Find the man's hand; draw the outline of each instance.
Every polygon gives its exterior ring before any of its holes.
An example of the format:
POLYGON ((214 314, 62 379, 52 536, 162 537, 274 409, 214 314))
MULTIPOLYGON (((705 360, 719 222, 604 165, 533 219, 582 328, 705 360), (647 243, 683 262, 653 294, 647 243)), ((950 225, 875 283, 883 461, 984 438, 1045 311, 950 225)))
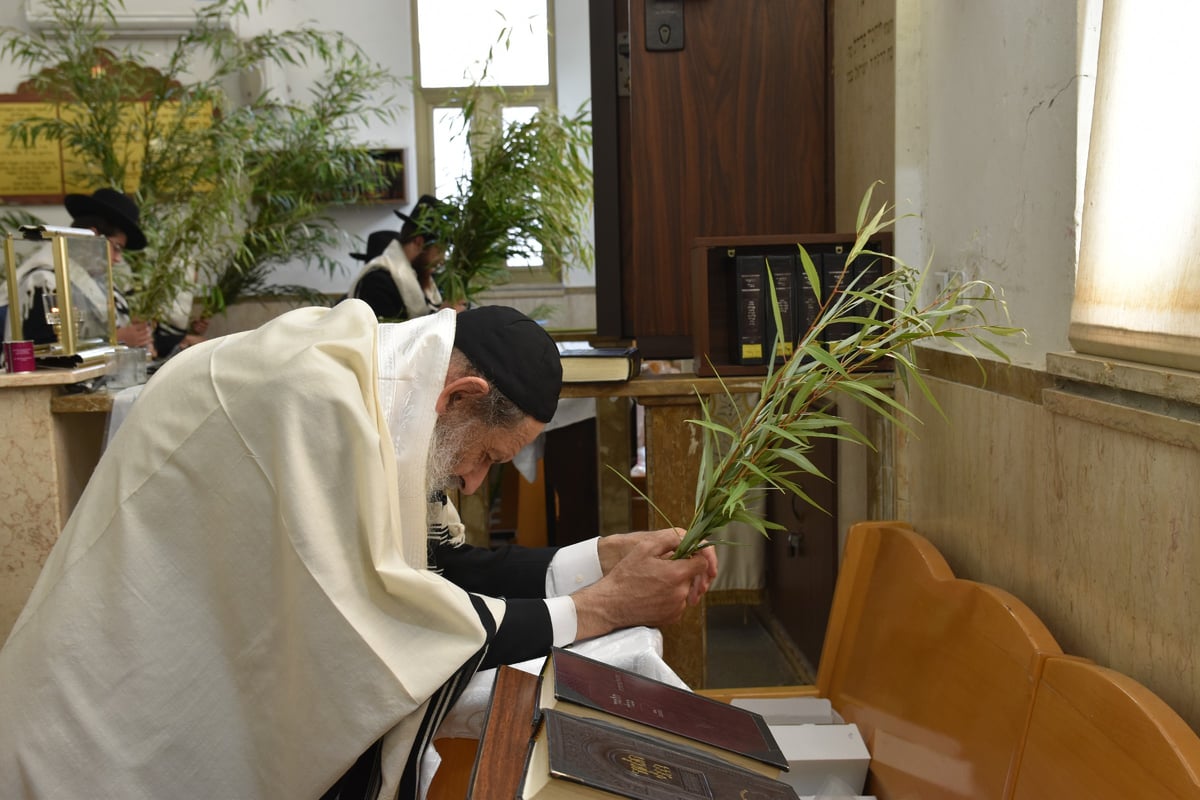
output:
MULTIPOLYGON (((675 528, 648 532, 644 531, 625 534, 617 534, 602 536, 598 541, 598 553, 603 574, 608 575, 615 565, 630 554, 645 537, 656 536, 669 532, 676 537, 676 547, 684 534, 683 529, 675 528)), ((718 562, 714 547, 709 546, 699 550, 693 558, 702 558, 707 564, 707 569, 696 578, 688 598, 688 605, 693 606, 699 602, 701 596, 706 592, 717 575, 718 562)))
POLYGON ((152 357, 155 356, 153 344, 154 323, 134 319, 129 325, 116 330, 118 342, 130 347, 146 347, 150 352, 152 357))
POLYGON ((604 577, 596 583, 571 595, 577 610, 577 638, 590 638, 621 628, 639 625, 658 626, 678 621, 687 605, 695 605, 716 576, 717 559, 711 548, 706 548, 692 558, 675 560, 671 556, 682 537, 680 529, 665 529, 657 531, 601 537, 598 546, 604 577))

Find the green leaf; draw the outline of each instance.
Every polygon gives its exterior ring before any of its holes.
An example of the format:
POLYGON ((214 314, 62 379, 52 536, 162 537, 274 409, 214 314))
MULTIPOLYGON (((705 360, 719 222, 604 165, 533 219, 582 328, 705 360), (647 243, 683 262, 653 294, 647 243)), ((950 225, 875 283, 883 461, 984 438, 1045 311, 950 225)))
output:
MULTIPOLYGON (((755 405, 748 413, 738 412, 736 427, 713 420, 711 409, 714 398, 702 398, 702 419, 692 421, 702 430, 704 445, 696 488, 696 512, 676 556, 693 553, 729 522, 741 522, 764 534, 776 525, 747 510, 748 498, 767 490, 785 491, 816 508, 821 508, 805 490, 804 478, 828 480, 808 456, 815 441, 823 439, 875 447, 873 442, 847 420, 832 415, 830 405, 840 394, 904 430, 917 418, 915 412, 892 393, 895 385, 915 386, 939 414, 945 415, 915 364, 915 345, 939 339, 975 358, 968 341, 1007 361, 996 339, 1023 333, 1020 328, 990 323, 989 312, 1008 314, 999 294, 987 283, 974 281, 927 304, 920 298, 933 262, 918 271, 889 255, 867 250, 866 245, 887 225, 891 208, 885 204, 871 213, 871 186, 860 205, 856 240, 847 258, 864 255, 890 260, 894 268, 868 284, 859 276, 843 287, 820 287, 819 272, 803 247, 799 247, 801 264, 821 306, 819 317, 804 334, 794 354, 778 367, 770 360, 755 405), (854 334, 830 343, 823 342, 827 329, 836 322, 856 325, 854 334), (890 364, 895 373, 877 372, 890 364)), ((778 300, 771 280, 772 314, 779 326, 778 300)))

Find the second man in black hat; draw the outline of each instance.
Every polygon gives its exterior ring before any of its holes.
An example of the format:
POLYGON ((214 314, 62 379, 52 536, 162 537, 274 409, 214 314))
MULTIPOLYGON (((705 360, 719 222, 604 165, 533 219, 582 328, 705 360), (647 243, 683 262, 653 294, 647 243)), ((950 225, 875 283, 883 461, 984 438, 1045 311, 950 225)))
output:
POLYGON ((351 285, 347 296, 364 300, 381 320, 401 321, 426 315, 444 307, 442 296, 434 280, 433 272, 445 257, 444 249, 433 229, 425 224, 430 214, 438 214, 443 204, 431 195, 422 195, 409 214, 394 212, 405 221, 399 232, 384 230, 371 233, 368 238, 366 253, 352 253, 352 257, 367 262, 351 285))

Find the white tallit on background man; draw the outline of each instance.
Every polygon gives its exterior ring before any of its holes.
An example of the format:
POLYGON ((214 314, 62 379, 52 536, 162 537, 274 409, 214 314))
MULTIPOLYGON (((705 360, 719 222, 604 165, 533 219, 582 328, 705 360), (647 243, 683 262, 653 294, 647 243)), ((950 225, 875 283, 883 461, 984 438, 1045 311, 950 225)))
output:
MULTIPOLYGON (((416 797, 421 750, 460 686, 489 656, 492 641, 514 659, 532 657, 520 643, 594 636, 620 626, 670 622, 703 592, 716 574, 715 556, 675 562, 665 558, 679 538, 674 530, 610 537, 591 543, 596 581, 566 598, 526 602, 470 593, 427 565, 430 551, 471 551, 427 539, 428 472, 448 476, 435 482, 473 492, 492 463, 507 460, 536 435, 554 412, 561 374, 554 345, 534 323, 513 310, 487 306, 457 315, 449 310, 401 324, 379 324, 365 303, 348 301, 334 308, 291 311, 257 330, 199 344, 167 363, 147 386, 100 462, 0 655, 0 797, 240 798, 416 797), (528 636, 523 626, 553 625, 552 634, 528 636)), ((511 554, 481 558, 505 569, 523 560, 511 554)), ((547 577, 543 552, 542 588, 568 576, 547 577)))

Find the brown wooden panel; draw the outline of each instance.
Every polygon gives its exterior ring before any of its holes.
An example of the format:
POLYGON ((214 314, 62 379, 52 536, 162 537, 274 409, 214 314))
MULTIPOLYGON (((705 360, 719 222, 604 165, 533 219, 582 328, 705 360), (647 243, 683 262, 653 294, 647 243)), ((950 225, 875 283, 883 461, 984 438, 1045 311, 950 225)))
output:
MULTIPOLYGON (((496 679, 479 743, 474 765, 470 773, 470 789, 466 796, 474 800, 507 800, 516 796, 523 776, 525 759, 533 729, 534 713, 537 707, 538 676, 507 666, 502 666, 497 669, 496 679)), ((438 773, 464 773, 463 764, 443 764, 438 773)), ((465 795, 444 793, 442 798, 461 797, 465 795)), ((432 786, 428 797, 435 798, 432 786)))
POLYGON ((599 480, 596 453, 596 419, 588 419, 549 432, 545 435, 544 446, 548 543, 559 547, 584 541, 599 535, 599 480))
POLYGON ((772 614, 812 665, 818 665, 832 602, 837 572, 837 487, 835 483, 837 443, 832 440, 817 440, 808 457, 830 480, 807 475, 798 481, 802 489, 820 505, 821 509, 811 506, 798 496, 773 492, 768 497, 768 518, 785 526, 785 530, 772 532, 767 574, 767 591, 772 614))
MULTIPOLYGON (((627 121, 627 105, 618 106, 618 58, 617 13, 625 5, 614 0, 589 0, 589 18, 591 89, 591 109, 593 129, 593 183, 594 189, 596 324, 598 335, 620 337, 622 328, 620 269, 622 258, 620 171, 627 167, 628 160, 619 154, 623 138, 618 133, 621 115, 627 121)), ((627 33, 627 23, 619 29, 627 33)))
POLYGON ((1145 686, 1120 673, 1077 658, 1062 656, 1047 658, 1038 684, 1012 796, 1016 800, 1035 800, 1046 797, 1086 797, 1090 800, 1122 800, 1134 797, 1181 800, 1200 796, 1200 740, 1176 712, 1145 686))
POLYGON ((691 357, 690 246, 695 237, 770 234, 782 231, 823 232, 830 230, 826 17, 824 0, 692 0, 684 4, 684 49, 649 52, 645 47, 645 0, 629 0, 631 74, 628 198, 630 258, 621 265, 626 336, 636 337, 643 352, 651 357, 691 357))

